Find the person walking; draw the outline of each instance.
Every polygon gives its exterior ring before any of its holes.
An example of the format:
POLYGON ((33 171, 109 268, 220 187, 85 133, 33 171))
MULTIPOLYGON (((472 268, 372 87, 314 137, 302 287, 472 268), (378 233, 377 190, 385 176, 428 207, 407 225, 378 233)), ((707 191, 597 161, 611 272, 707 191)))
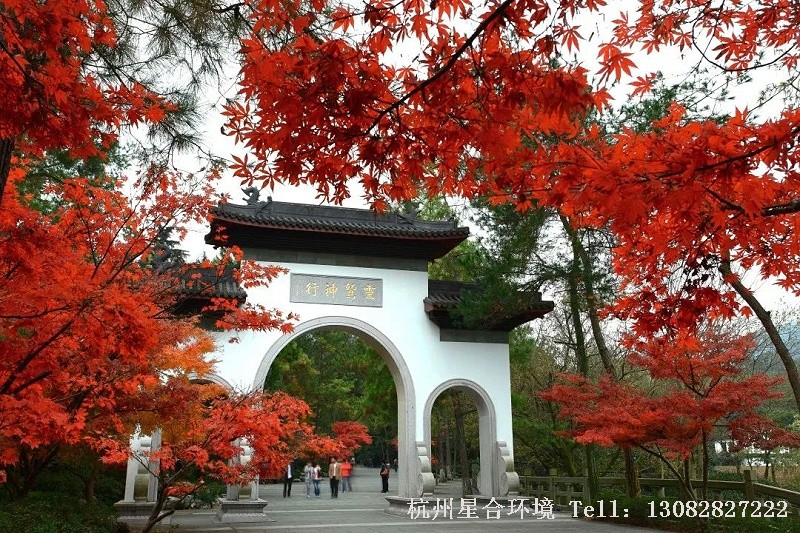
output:
POLYGON ((339 484, 341 476, 341 465, 338 461, 338 459, 334 457, 335 458, 331 458, 331 462, 329 465, 328 476, 330 481, 331 497, 334 498, 338 498, 338 494, 339 484))
POLYGON ((380 473, 382 484, 382 493, 388 493, 389 489, 389 483, 390 467, 388 461, 382 462, 380 473))
POLYGON ((310 461, 306 463, 303 471, 305 484, 306 484, 307 498, 311 497, 314 485, 313 483, 314 473, 314 467, 310 461))
POLYGON ((283 497, 285 498, 291 496, 292 480, 292 465, 291 460, 287 465, 284 472, 283 481, 283 497))
POLYGON ((322 470, 318 462, 315 462, 313 469, 312 479, 314 487, 314 493, 316 497, 320 497, 321 492, 320 487, 322 475, 322 470))
POLYGON ((350 461, 344 460, 341 464, 341 488, 342 492, 348 491, 352 492, 352 488, 350 480, 351 472, 353 467, 350 461))

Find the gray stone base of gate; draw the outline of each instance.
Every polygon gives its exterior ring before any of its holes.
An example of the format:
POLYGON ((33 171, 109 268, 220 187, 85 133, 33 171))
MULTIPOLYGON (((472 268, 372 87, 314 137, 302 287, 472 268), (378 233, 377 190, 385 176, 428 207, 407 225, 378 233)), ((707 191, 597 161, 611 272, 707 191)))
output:
MULTIPOLYGON (((135 524, 142 523, 147 521, 155 505, 155 502, 134 501, 136 502, 123 501, 119 501, 113 504, 119 515, 118 521, 135 524)), ((158 524, 170 525, 170 517, 167 517, 158 524)))
POLYGON ((218 498, 219 507, 217 514, 217 518, 224 523, 242 523, 265 522, 273 522, 276 520, 263 513, 266 507, 268 502, 262 499, 250 500, 230 500, 218 498))
POLYGON ((412 500, 416 505, 420 500, 420 498, 410 498, 395 496, 389 496, 385 498, 390 505, 384 510, 388 514, 399 516, 405 516, 409 514, 409 511, 412 500))

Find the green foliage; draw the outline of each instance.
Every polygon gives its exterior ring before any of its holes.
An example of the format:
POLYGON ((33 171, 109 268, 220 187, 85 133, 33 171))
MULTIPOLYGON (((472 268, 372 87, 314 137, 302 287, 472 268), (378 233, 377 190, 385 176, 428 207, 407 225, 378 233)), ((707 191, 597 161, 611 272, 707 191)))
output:
POLYGON ((206 507, 211 508, 218 498, 224 494, 226 490, 226 486, 222 483, 216 480, 208 479, 192 496, 192 500, 196 505, 198 502, 200 507, 206 507))
POLYGON ((69 156, 66 150, 53 150, 44 154, 42 158, 27 161, 29 168, 25 179, 18 182, 18 189, 22 196, 26 198, 31 208, 46 213, 53 213, 59 206, 59 198, 47 192, 49 186, 62 183, 72 178, 79 177, 87 178, 95 186, 111 189, 115 186, 115 179, 120 178, 122 171, 130 162, 127 153, 116 144, 105 154, 106 158, 94 157, 86 159, 76 159, 69 156))
POLYGON ((23 500, 7 503, 0 503, 0 533, 117 533, 123 530, 118 527, 115 513, 112 508, 104 505, 84 503, 67 494, 50 492, 33 492, 23 500))
POLYGON ((373 455, 379 460, 387 455, 391 449, 390 442, 397 436, 397 398, 393 379, 386 364, 380 355, 360 338, 345 332, 335 331, 321 331, 307 334, 296 339, 283 350, 272 365, 265 384, 266 390, 281 390, 304 400, 311 407, 313 414, 312 422, 321 433, 330 433, 332 424, 338 421, 354 420, 365 424, 374 440, 372 445, 365 447, 358 453, 359 457, 373 455))
POLYGON ((718 112, 718 104, 731 96, 726 87, 718 91, 712 89, 709 80, 698 73, 697 77, 675 84, 668 84, 662 75, 658 73, 650 93, 639 100, 631 100, 610 112, 599 115, 595 114, 591 117, 609 134, 619 133, 624 129, 631 129, 638 133, 653 131, 653 124, 667 115, 671 104, 678 103, 687 109, 687 120, 712 120, 721 124, 726 122, 730 117, 718 112))
POLYGON ((55 464, 44 470, 38 477, 34 488, 39 491, 64 494, 68 494, 86 501, 93 497, 97 503, 109 506, 118 501, 124 492, 125 482, 125 468, 121 466, 110 467, 102 464, 97 453, 84 446, 66 446, 61 449, 55 464), (91 494, 86 493, 89 486, 91 494))

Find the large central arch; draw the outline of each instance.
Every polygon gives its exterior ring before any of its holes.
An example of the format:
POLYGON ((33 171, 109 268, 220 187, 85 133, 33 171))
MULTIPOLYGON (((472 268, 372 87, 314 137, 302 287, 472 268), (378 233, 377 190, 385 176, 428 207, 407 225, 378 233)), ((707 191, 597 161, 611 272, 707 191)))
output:
MULTIPOLYGON (((257 390, 263 387, 272 364, 284 348, 299 336, 316 331, 333 330, 348 332, 361 338, 379 354, 387 365, 394 380, 398 403, 398 460, 407 465, 413 465, 418 461, 414 453, 415 447, 410 445, 416 441, 414 422, 416 417, 414 384, 411 374, 401 353, 388 337, 375 327, 360 319, 344 316, 326 316, 309 320, 296 325, 291 333, 284 335, 275 341, 264 354, 255 376, 252 388, 257 390)), ((418 494, 420 481, 410 475, 407 468, 398 470, 398 493, 402 496, 418 494)))

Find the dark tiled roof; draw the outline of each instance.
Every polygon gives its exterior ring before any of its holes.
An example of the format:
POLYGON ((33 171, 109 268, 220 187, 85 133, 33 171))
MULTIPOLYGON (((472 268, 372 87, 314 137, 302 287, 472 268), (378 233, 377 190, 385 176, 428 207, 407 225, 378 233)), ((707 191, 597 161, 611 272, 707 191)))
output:
MULTIPOLYGON (((205 310, 211 303, 211 298, 222 298, 235 300, 242 304, 246 299, 246 293, 238 284, 233 276, 233 266, 226 266, 221 272, 217 266, 204 267, 196 264, 174 266, 163 273, 170 278, 171 291, 175 300, 170 311, 177 315, 209 315, 205 310)), ((215 316, 215 311, 210 314, 215 316)))
POLYGON ((422 221, 413 216, 396 213, 376 213, 372 210, 280 202, 252 199, 245 205, 223 203, 212 209, 211 231, 205 238, 209 244, 234 244, 244 247, 384 257, 399 257, 432 260, 443 256, 469 235, 469 228, 458 227, 454 221, 422 221))
POLYGON ((550 301, 542 301, 540 292, 530 292, 518 293, 518 303, 500 302, 493 306, 494 310, 491 316, 487 316, 478 321, 473 320, 477 325, 467 324, 459 315, 457 307, 468 294, 479 294, 480 290, 477 285, 461 282, 451 281, 429 280, 428 285, 428 295, 424 300, 424 309, 430 320, 443 329, 457 329, 495 331, 510 331, 520 325, 541 317, 553 310, 554 304, 550 301))
POLYGON ((354 234, 418 238, 465 237, 469 236, 469 228, 457 226, 454 221, 425 221, 416 219, 412 216, 395 213, 379 213, 366 209, 357 209, 341 207, 269 201, 254 204, 242 205, 223 203, 212 209, 212 214, 219 218, 255 224, 266 227, 313 230, 335 233, 350 233, 354 234))
POLYGON ((207 298, 228 298, 242 300, 246 300, 246 292, 238 284, 233 276, 233 266, 226 266, 222 271, 216 266, 207 267, 195 266, 188 265, 180 274, 181 279, 179 293, 186 296, 195 296, 207 298))

